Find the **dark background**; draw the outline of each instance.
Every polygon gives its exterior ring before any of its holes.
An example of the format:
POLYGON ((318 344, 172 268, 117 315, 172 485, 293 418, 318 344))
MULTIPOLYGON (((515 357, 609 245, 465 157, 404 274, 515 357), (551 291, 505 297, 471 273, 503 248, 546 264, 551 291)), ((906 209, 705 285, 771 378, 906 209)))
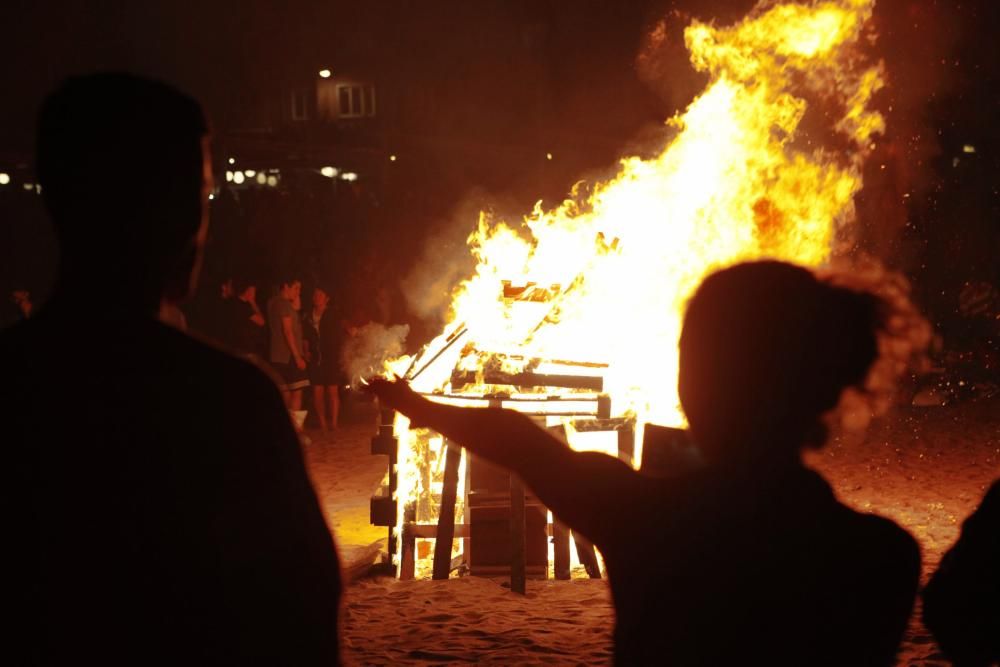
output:
MULTIPOLYGON (((440 244, 442 273, 457 270, 443 259, 463 240, 453 221, 487 194, 513 212, 526 210, 538 198, 555 202, 579 177, 608 170, 625 150, 641 152, 662 129, 662 121, 692 100, 704 81, 689 68, 680 33, 691 17, 729 22, 747 13, 753 2, 729 0, 715 2, 514 0, 321 2, 304 0, 180 3, 169 0, 126 2, 6 0, 0 10, 0 170, 30 180, 34 114, 43 95, 67 75, 99 69, 125 69, 168 80, 202 100, 213 123, 219 174, 225 154, 254 151, 300 169, 349 154, 366 168, 354 188, 301 178, 262 215, 260 205, 221 200, 208 279, 234 271, 255 272, 264 280, 290 267, 336 285, 344 300, 366 301, 375 289, 394 292, 391 319, 418 320, 398 291, 431 238, 440 244), (289 90, 312 81, 323 67, 373 81, 379 96, 379 116, 365 126, 283 132, 279 118, 289 90), (666 45, 640 59, 650 27, 664 18, 669 32, 666 45), (222 259, 233 245, 255 248, 246 259, 222 259), (310 256, 308 247, 337 246, 310 256)), ((998 3, 987 1, 882 0, 876 7, 879 52, 885 60, 891 84, 879 99, 890 130, 870 164, 858 203, 862 247, 913 279, 918 297, 941 329, 958 328, 960 292, 972 280, 1000 286, 1000 198, 997 121, 1000 116, 998 3)), ((54 253, 42 212, 22 189, 0 187, 0 280, 5 300, 11 288, 27 286, 42 299, 49 285, 54 253)))

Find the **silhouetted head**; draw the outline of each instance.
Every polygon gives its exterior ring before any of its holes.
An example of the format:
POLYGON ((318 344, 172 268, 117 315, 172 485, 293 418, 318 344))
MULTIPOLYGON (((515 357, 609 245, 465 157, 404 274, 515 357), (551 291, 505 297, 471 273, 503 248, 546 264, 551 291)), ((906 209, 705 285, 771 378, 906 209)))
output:
POLYGON ((822 446, 826 436, 822 415, 836 406, 845 387, 862 385, 877 354, 877 331, 880 326, 880 302, 876 297, 823 283, 805 269, 779 262, 770 261, 741 264, 710 275, 690 300, 680 340, 679 395, 694 436, 708 459, 716 461, 796 457, 804 445, 822 446))
POLYGON ((164 84, 127 74, 105 73, 68 79, 44 101, 39 114, 37 142, 37 165, 43 198, 49 209, 60 244, 62 281, 110 286, 116 301, 155 306, 161 298, 177 302, 194 286, 207 217, 207 198, 212 186, 206 122, 198 102, 164 84))
POLYGON ((256 282, 250 278, 240 277, 233 280, 233 291, 236 296, 242 300, 247 301, 256 301, 256 282))
POLYGON ((292 301, 301 297, 301 281, 297 277, 289 276, 279 279, 279 293, 282 298, 292 301))
POLYGON ((317 308, 325 308, 329 303, 330 299, 326 290, 323 287, 317 286, 313 289, 312 296, 312 305, 317 308))

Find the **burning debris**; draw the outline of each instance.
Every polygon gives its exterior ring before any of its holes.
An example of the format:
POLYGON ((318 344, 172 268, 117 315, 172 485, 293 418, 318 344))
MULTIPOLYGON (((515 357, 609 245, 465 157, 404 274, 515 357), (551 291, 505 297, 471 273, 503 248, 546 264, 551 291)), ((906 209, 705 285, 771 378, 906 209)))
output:
MULTIPOLYGON (((862 167, 885 123, 871 101, 883 83, 883 67, 866 55, 873 0, 833 0, 808 4, 762 2, 742 21, 726 28, 694 21, 684 32, 693 68, 710 76, 706 89, 682 113, 666 121, 675 134, 654 158, 623 157, 616 177, 577 191, 559 207, 544 211, 540 205, 517 226, 482 214, 468 245, 477 263, 473 275, 454 290, 447 329, 416 356, 393 359, 382 371, 407 377, 415 389, 443 402, 510 407, 531 414, 545 427, 561 429, 571 446, 593 448, 599 428, 588 429, 584 422, 617 419, 631 424, 624 439, 616 428, 596 448, 639 465, 644 423, 684 426, 677 395, 677 346, 684 307, 691 293, 709 272, 740 261, 771 257, 814 267, 824 265, 849 244, 855 195, 862 186, 862 167)), ((440 549, 442 558, 468 552, 476 520, 465 515, 475 497, 478 462, 454 455, 455 447, 397 417, 394 430, 385 423, 376 448, 391 454, 392 468, 376 514, 403 540, 402 557, 391 549, 406 574, 413 575, 413 541, 418 537, 462 537, 463 545, 440 549), (462 523, 441 533, 432 524, 452 515, 462 523)), ((515 488, 506 503, 512 513, 525 499, 515 488)))

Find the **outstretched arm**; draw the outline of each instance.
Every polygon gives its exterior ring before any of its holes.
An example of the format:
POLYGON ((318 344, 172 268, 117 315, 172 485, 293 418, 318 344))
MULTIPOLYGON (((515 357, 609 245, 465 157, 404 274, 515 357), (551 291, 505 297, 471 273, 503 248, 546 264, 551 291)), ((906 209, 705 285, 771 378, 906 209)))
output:
POLYGON ((467 408, 445 405, 431 401, 415 393, 402 381, 374 380, 370 388, 384 403, 409 416, 413 426, 431 428, 480 456, 512 471, 522 478, 544 504, 563 521, 599 545, 620 521, 628 500, 640 493, 645 479, 620 461, 604 454, 575 452, 519 412, 494 408, 467 408))

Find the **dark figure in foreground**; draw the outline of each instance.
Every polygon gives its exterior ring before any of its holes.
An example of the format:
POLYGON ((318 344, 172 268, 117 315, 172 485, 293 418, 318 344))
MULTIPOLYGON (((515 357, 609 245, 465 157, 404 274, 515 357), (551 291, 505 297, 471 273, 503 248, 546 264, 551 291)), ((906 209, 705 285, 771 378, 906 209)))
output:
POLYGON ((61 244, 60 276, 52 300, 31 319, 0 334, 0 374, 9 391, 0 408, 6 454, 4 488, 13 496, 4 503, 5 555, 4 596, 11 639, 6 642, 7 664, 264 664, 329 665, 338 663, 337 620, 341 583, 336 552, 305 470, 295 434, 277 389, 260 370, 156 321, 160 304, 177 302, 192 289, 204 239, 211 172, 205 121, 197 103, 165 85, 127 75, 103 74, 70 79, 44 102, 39 119, 38 166, 44 196, 61 244), (74 393, 53 392, 73 377, 74 393))
POLYGON ((590 539, 604 554, 616 609, 615 656, 619 665, 667 664, 672 665, 891 665, 916 595, 920 562, 915 540, 888 519, 853 511, 837 501, 828 483, 801 463, 800 449, 824 444, 822 416, 836 405, 844 387, 861 385, 877 353, 878 304, 873 297, 824 284, 804 269, 774 262, 739 265, 708 277, 689 304, 680 344, 679 393, 694 437, 709 464, 704 469, 664 479, 641 475, 616 459, 597 453, 575 453, 520 414, 506 410, 457 408, 427 401, 400 382, 375 381, 373 391, 389 405, 409 415, 414 425, 429 426, 475 453, 517 472, 554 514, 590 539))
POLYGON ((990 488, 977 510, 963 524, 960 539, 944 557, 924 592, 923 618, 926 626, 932 631, 945 653, 960 667, 1000 664, 1000 480, 990 488))

